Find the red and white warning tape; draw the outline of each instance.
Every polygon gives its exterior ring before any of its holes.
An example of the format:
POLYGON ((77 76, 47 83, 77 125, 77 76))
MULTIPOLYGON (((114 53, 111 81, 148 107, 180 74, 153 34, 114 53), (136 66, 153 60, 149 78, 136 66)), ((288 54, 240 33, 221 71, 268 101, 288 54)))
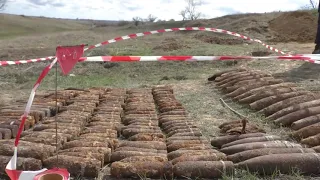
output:
POLYGON ((34 59, 24 60, 8 61, 2 60, 4 61, 0 61, 0 66, 14 65, 23 64, 37 62, 39 62, 51 60, 56 57, 54 56, 48 56, 50 57, 40 58, 34 59))
POLYGON ((86 50, 84 51, 89 50, 105 45, 112 43, 114 43, 122 40, 131 39, 147 35, 157 34, 166 32, 183 31, 206 31, 219 33, 233 36, 238 37, 242 39, 250 41, 259 43, 261 44, 268 49, 275 52, 285 55, 286 53, 270 46, 264 43, 260 40, 251 38, 240 34, 235 32, 233 32, 226 30, 216 28, 196 27, 182 27, 180 28, 176 28, 164 29, 139 33, 132 34, 119 37, 94 45, 91 46, 85 49, 86 50))
MULTIPOLYGON (((98 47, 109 44, 117 42, 122 40, 131 39, 144 36, 149 35, 167 32, 182 31, 206 31, 220 33, 229 35, 241 38, 242 39, 262 44, 263 46, 272 51, 279 53, 283 55, 287 55, 284 52, 277 49, 266 44, 260 40, 251 38, 237 33, 221 29, 214 28, 196 27, 185 27, 181 28, 175 28, 158 30, 139 33, 131 34, 119 37, 114 38, 89 47, 84 49, 84 51, 91 50, 98 47)), ((0 62, 0 66, 15 65, 29 63, 35 62, 39 62, 53 59, 56 56, 49 56, 49 57, 33 59, 25 60, 21 60, 11 61, 1 60, 0 62)))
MULTIPOLYGON (((108 62, 106 61, 115 62, 120 62, 141 61, 206 61, 225 60, 229 60, 252 59, 262 59, 295 60, 299 60, 308 62, 313 63, 319 63, 320 59, 320 55, 310 54, 303 54, 301 55, 274 56, 220 56, 103 56, 81 57, 79 61, 80 62, 108 62)), ((0 62, 0 66, 28 63, 35 62, 40 62, 38 61, 26 60, 28 61, 10 61, 0 62)), ((54 56, 49 56, 51 57, 44 58, 43 57, 41 61, 51 60, 52 59, 56 57, 54 56)))
POLYGON ((7 165, 5 170, 7 174, 10 178, 12 180, 38 180, 42 178, 40 177, 47 173, 53 173, 58 174, 62 176, 62 180, 69 180, 69 173, 64 169, 53 169, 49 170, 45 168, 42 169, 38 171, 24 171, 18 170, 16 169, 17 159, 17 153, 20 137, 23 130, 24 125, 31 108, 35 95, 37 89, 44 78, 49 72, 50 70, 57 61, 56 57, 49 65, 44 68, 33 87, 26 106, 25 111, 21 118, 21 122, 19 126, 19 129, 16 136, 14 147, 14 153, 11 159, 7 165))
POLYGON ((307 62, 320 64, 320 56, 305 54, 307 55, 285 56, 265 56, 261 57, 249 56, 99 56, 87 57, 83 57, 78 61, 85 62, 135 62, 139 61, 143 62, 150 61, 219 61, 230 60, 261 59, 268 59, 289 60, 294 60, 294 61, 298 60, 305 61, 307 62))

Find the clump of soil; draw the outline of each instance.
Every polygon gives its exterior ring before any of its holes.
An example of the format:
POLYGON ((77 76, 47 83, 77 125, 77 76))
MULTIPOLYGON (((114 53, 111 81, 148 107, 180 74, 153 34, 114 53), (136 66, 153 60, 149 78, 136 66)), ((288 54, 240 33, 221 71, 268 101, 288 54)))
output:
POLYGON ((245 42, 241 39, 229 38, 220 37, 204 34, 196 34, 194 37, 194 38, 202 41, 208 43, 212 44, 227 45, 237 45, 242 44, 245 42))
POLYGON ((184 48, 190 48, 190 46, 186 45, 181 42, 180 42, 173 38, 165 38, 161 43, 161 44, 154 47, 153 50, 160 50, 167 51, 178 50, 184 48))
POLYGON ((275 34, 274 38, 270 41, 277 42, 298 42, 302 43, 309 42, 313 42, 315 39, 317 27, 317 16, 309 12, 303 11, 297 11, 293 12, 288 12, 284 13, 278 17, 273 20, 269 22, 269 28, 276 33, 275 34))

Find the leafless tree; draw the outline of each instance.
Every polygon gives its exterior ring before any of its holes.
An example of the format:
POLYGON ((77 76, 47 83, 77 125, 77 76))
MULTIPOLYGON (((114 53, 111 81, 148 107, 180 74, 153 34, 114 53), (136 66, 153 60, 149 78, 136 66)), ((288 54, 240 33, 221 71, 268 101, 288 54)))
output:
POLYGON ((149 14, 146 20, 148 22, 156 22, 154 21, 158 18, 152 15, 153 14, 149 14))
POLYGON ((4 10, 5 7, 7 3, 7 0, 0 0, 0 10, 4 10))
POLYGON ((182 10, 179 15, 181 15, 183 19, 181 20, 185 21, 186 19, 186 11, 184 10, 182 10))
POLYGON ((183 18, 184 20, 188 19, 189 20, 195 20, 201 17, 202 14, 199 12, 197 12, 197 7, 201 5, 202 5, 202 1, 200 0, 185 0, 187 4, 187 5, 184 10, 180 12, 180 14, 183 18))
POLYGON ((144 21, 143 20, 141 17, 133 17, 132 19, 135 25, 136 26, 137 26, 144 21))
POLYGON ((313 0, 309 0, 311 8, 314 9, 318 8, 317 7, 317 3, 313 0))
POLYGON ((300 7, 301 10, 314 10, 318 9, 318 4, 316 0, 309 0, 309 3, 300 7))

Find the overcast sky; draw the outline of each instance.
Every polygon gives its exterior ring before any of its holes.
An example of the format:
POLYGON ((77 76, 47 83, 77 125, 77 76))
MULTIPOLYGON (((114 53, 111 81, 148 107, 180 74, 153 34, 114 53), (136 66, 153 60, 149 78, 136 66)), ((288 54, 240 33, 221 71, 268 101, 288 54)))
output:
MULTIPOLYGON (((185 5, 186 5, 185 0, 11 0, 4 12, 4 13, 29 15, 36 16, 42 16, 64 18, 81 18, 90 19, 113 20, 130 20, 136 16, 144 18, 148 16, 148 14, 152 14, 160 19, 168 20, 171 19, 180 20, 179 12, 184 9, 185 5)), ((203 0, 203 6, 198 7, 198 11, 203 13, 208 18, 212 18, 229 14, 237 13, 256 12, 260 13, 263 12, 295 10, 309 3, 309 0, 203 0)))

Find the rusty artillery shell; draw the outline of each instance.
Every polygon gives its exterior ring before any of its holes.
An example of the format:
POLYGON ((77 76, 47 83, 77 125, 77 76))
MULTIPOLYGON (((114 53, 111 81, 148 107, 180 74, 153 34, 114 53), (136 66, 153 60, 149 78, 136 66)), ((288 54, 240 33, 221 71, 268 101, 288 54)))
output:
POLYGON ((309 146, 312 147, 320 145, 320 134, 316 134, 316 135, 308 137, 308 138, 303 139, 300 141, 301 143, 309 146))
POLYGON ((316 106, 318 107, 312 107, 296 111, 288 114, 275 120, 274 122, 277 124, 282 124, 284 126, 288 126, 292 124, 294 122, 304 118, 307 117, 318 114, 320 113, 320 106, 316 106))
POLYGON ((164 134, 160 133, 141 133, 134 135, 127 139, 130 141, 160 141, 164 142, 165 140, 164 134))
POLYGON ((306 108, 318 106, 320 105, 320 100, 318 99, 310 101, 309 101, 298 104, 295 104, 281 110, 269 116, 268 115, 268 119, 272 120, 276 119, 293 112, 306 108))
POLYGON ((144 148, 130 147, 119 147, 117 148, 116 148, 114 152, 130 151, 146 152, 156 153, 160 154, 164 154, 164 156, 167 152, 167 150, 163 150, 149 149, 144 148))
POLYGON ((57 163, 57 158, 54 156, 47 159, 43 161, 44 166, 48 168, 53 168, 58 166, 62 168, 68 169, 68 171, 72 176, 76 176, 80 175, 86 177, 97 177, 99 171, 101 167, 102 166, 100 161, 96 159, 92 159, 79 157, 63 155, 60 155, 57 163))
POLYGON ((166 154, 160 153, 147 152, 131 151, 116 151, 112 153, 111 158, 111 162, 119 161, 126 158, 136 156, 155 156, 166 157, 166 154))
POLYGON ((154 141, 123 141, 119 143, 119 147, 132 147, 143 148, 152 149, 163 150, 167 150, 167 147, 165 143, 164 142, 154 141))
POLYGON ((294 97, 302 96, 307 94, 311 92, 307 91, 294 91, 296 92, 292 92, 281 94, 276 95, 267 97, 254 102, 250 104, 251 109, 257 110, 258 111, 269 106, 273 104, 284 100, 287 99, 294 97))
POLYGON ((0 128, 0 130, 1 138, 0 139, 10 139, 12 138, 12 133, 10 129, 0 128))
POLYGON ((253 158, 239 163, 234 167, 248 170, 251 172, 256 172, 260 174, 268 175, 273 174, 276 170, 283 174, 287 174, 291 173, 293 168, 300 171, 298 172, 304 175, 318 174, 320 169, 319 162, 320 156, 316 153, 295 153, 291 154, 272 154, 253 158))
POLYGON ((269 106, 263 109, 262 112, 267 116, 268 116, 275 113, 281 109, 283 109, 293 105, 317 99, 319 99, 319 97, 317 97, 317 95, 310 93, 310 94, 294 97, 283 100, 269 106))
POLYGON ((111 153, 111 149, 106 147, 75 147, 71 148, 65 149, 58 151, 63 153, 66 152, 78 152, 80 154, 87 154, 96 153, 103 154, 104 156, 104 161, 105 163, 109 163, 110 161, 111 153))
MULTIPOLYGON (((42 165, 41 161, 33 158, 30 158, 18 157, 17 162, 17 166, 16 168, 20 170, 27 171, 36 171, 40 169, 42 169, 42 165)), ((12 157, 10 156, 1 156, 0 154, 0 172, 1 174, 5 174, 6 165, 8 164, 12 157)))
POLYGON ((229 147, 234 145, 241 144, 256 142, 262 142, 269 141, 282 140, 282 138, 278 136, 269 135, 265 135, 267 136, 255 137, 247 138, 234 141, 227 144, 224 144, 222 147, 222 148, 229 147))
POLYGON ((264 133, 249 133, 251 134, 235 135, 228 135, 224 136, 216 137, 211 140, 211 145, 218 148, 221 148, 222 145, 235 141, 241 139, 252 137, 259 137, 267 135, 264 133))
POLYGON ((318 123, 320 123, 320 115, 313 115, 315 116, 310 116, 299 120, 294 122, 291 124, 291 128, 294 130, 298 130, 311 125, 318 123))
POLYGON ((314 153, 316 152, 312 149, 308 148, 263 148, 261 149, 256 149, 244 151, 230 155, 227 156, 227 159, 235 163, 241 162, 249 159, 266 155, 273 154, 283 154, 302 153, 314 153))
POLYGON ((320 123, 316 123, 316 124, 311 125, 300 129, 291 133, 291 136, 296 139, 298 140, 312 136, 316 135, 316 134, 320 133, 320 123))
POLYGON ((195 162, 196 161, 215 161, 226 160, 226 157, 224 156, 219 156, 215 154, 211 154, 213 155, 203 155, 187 156, 181 156, 176 158, 171 161, 173 165, 174 165, 180 162, 191 161, 195 162))
MULTIPOLYGON (((34 143, 20 140, 19 145, 18 152, 19 150, 19 157, 29 158, 40 159, 38 160, 43 160, 49 157, 54 153, 56 148, 54 146, 46 145, 38 143, 34 143)), ((12 140, 0 140, 0 155, 7 156, 13 156, 14 152, 14 150, 12 147, 14 143, 14 139, 10 139, 12 140)))
POLYGON ((233 154, 244 151, 253 149, 268 148, 286 148, 284 147, 291 148, 301 148, 303 147, 299 144, 296 144, 291 142, 285 141, 269 141, 265 142, 257 142, 242 144, 240 144, 224 148, 221 149, 221 152, 228 154, 228 155, 233 154))
POLYGON ((234 164, 230 161, 185 161, 183 162, 179 162, 173 166, 173 171, 175 176, 178 177, 199 178, 211 178, 209 179, 216 178, 220 178, 224 175, 232 174, 234 169, 234 164))
POLYGON ((146 178, 158 178, 165 177, 164 172, 165 164, 164 162, 154 161, 143 161, 127 162, 123 162, 119 161, 121 162, 115 162, 111 164, 111 169, 110 171, 112 176, 118 178, 138 178, 142 176, 146 178))
POLYGON ((204 155, 210 155, 214 154, 220 157, 226 158, 226 155, 218 151, 213 149, 208 149, 210 150, 178 150, 170 152, 169 152, 167 156, 169 160, 172 160, 178 157, 183 156, 187 156, 204 155))

